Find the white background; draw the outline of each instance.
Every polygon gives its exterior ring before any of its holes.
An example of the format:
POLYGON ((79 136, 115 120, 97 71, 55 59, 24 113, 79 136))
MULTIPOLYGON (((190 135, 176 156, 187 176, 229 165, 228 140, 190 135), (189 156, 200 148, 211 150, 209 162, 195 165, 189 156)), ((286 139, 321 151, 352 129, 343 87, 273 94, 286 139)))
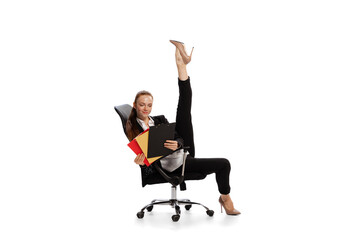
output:
POLYGON ((165 234, 166 238, 182 239, 197 233, 203 238, 235 237, 239 239, 359 239, 360 211, 359 177, 360 115, 359 110, 360 18, 358 1, 88 1, 73 0, 69 1, 1 1, 0 8, 0 122, 0 239, 123 239, 130 234, 132 238, 159 239, 158 234, 165 234), (232 163, 231 182, 234 205, 243 213, 237 217, 230 217, 220 213, 216 183, 213 174, 202 181, 188 182, 188 190, 178 195, 201 202, 216 211, 212 219, 201 208, 194 206, 189 213, 184 211, 178 224, 171 221, 172 209, 164 206, 156 208, 141 221, 136 218, 136 212, 154 198, 170 198, 170 186, 166 184, 141 188, 140 169, 133 163, 134 155, 127 147, 120 120, 112 106, 132 102, 137 91, 145 89, 154 94, 153 115, 165 114, 170 121, 174 121, 178 94, 176 65, 174 59, 175 48, 168 39, 183 41, 189 51, 194 46, 193 59, 188 67, 193 89, 193 120, 198 157, 227 157, 232 163))

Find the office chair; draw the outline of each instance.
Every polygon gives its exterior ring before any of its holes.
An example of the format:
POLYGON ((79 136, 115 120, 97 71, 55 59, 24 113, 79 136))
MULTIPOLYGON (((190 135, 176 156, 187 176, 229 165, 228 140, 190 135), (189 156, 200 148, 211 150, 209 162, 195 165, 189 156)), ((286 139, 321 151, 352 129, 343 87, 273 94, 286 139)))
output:
MULTIPOLYGON (((167 172, 161 168, 160 159, 151 164, 149 167, 145 166, 140 166, 141 170, 142 180, 142 186, 150 185, 154 184, 167 183, 167 182, 171 184, 171 198, 167 200, 155 199, 150 203, 146 205, 137 213, 137 217, 140 219, 144 217, 144 213, 145 209, 149 212, 151 212, 154 205, 169 205, 175 209, 175 215, 172 216, 172 220, 176 222, 180 219, 180 215, 181 211, 179 205, 185 205, 185 209, 189 211, 193 204, 200 205, 204 207, 208 216, 213 216, 214 211, 199 203, 190 201, 189 199, 177 199, 177 186, 180 185, 181 190, 185 190, 186 188, 184 180, 199 180, 204 179, 206 175, 199 173, 185 173, 185 167, 186 155, 184 154, 181 177, 167 172)), ((131 105, 125 104, 124 105, 114 106, 115 110, 121 118, 123 129, 126 136, 126 123, 132 109, 131 105)), ((187 152, 188 147, 183 147, 186 154, 186 150, 187 152)))

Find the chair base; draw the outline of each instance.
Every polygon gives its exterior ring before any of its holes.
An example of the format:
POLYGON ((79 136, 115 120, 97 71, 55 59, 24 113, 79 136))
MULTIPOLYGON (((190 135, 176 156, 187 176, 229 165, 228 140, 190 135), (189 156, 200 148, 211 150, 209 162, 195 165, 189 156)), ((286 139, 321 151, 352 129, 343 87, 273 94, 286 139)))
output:
POLYGON ((199 205, 205 208, 208 215, 209 216, 213 216, 214 212, 215 211, 211 210, 202 204, 201 203, 193 202, 188 199, 177 199, 176 196, 176 186, 172 186, 171 188, 172 194, 171 199, 165 200, 167 199, 157 199, 153 200, 150 204, 148 204, 144 207, 137 213, 137 217, 140 219, 144 217, 144 213, 145 209, 149 212, 151 212, 153 208, 154 205, 169 205, 173 208, 175 208, 175 215, 172 216, 172 221, 177 222, 180 218, 181 211, 180 209, 180 205, 185 205, 185 209, 189 211, 193 204, 194 205, 199 205))

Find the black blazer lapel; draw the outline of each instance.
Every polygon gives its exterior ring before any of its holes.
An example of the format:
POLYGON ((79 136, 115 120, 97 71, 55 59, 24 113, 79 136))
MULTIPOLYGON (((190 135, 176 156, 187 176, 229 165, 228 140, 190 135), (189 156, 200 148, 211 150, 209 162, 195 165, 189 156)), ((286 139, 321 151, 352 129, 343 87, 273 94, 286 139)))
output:
POLYGON ((168 122, 164 115, 158 115, 160 116, 155 116, 151 118, 155 121, 154 122, 155 126, 163 123, 168 123, 168 122))
MULTIPOLYGON (((153 119, 154 123, 155 126, 163 123, 168 123, 168 122, 164 115, 162 115, 158 116, 150 117, 153 119)), ((137 127, 141 134, 144 131, 140 124, 137 121, 136 124, 137 122, 137 127)))
POLYGON ((144 131, 140 124, 137 122, 136 123, 137 127, 140 133, 142 133, 144 131))

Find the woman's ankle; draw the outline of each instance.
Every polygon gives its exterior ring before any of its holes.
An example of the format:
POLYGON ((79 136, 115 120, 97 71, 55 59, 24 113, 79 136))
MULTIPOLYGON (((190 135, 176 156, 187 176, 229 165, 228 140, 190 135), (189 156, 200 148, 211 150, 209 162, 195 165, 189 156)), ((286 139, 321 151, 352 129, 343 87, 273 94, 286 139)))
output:
POLYGON ((181 81, 185 81, 189 78, 186 70, 186 66, 185 69, 178 68, 178 77, 181 81))
POLYGON ((224 202, 230 200, 231 200, 230 195, 228 194, 224 195, 226 194, 221 194, 221 198, 224 202))

